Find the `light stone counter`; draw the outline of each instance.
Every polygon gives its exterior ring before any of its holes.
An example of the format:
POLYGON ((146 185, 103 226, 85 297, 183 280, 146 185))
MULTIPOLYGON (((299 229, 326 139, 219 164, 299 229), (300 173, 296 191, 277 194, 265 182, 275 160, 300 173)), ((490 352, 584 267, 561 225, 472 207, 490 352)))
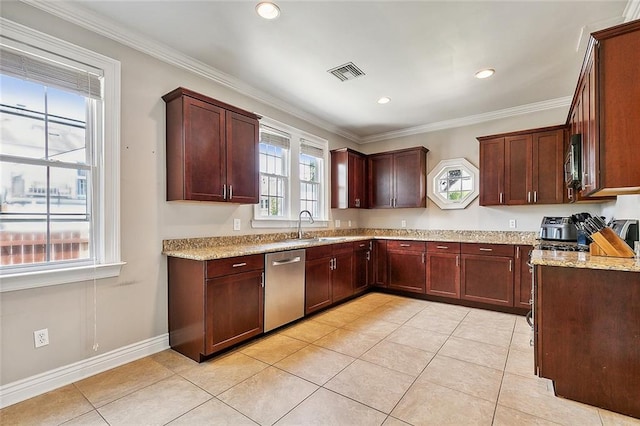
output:
POLYGON ((531 264, 536 265, 551 266, 592 269, 610 270, 634 272, 640 272, 640 260, 622 258, 599 256, 591 256, 590 254, 582 252, 570 252, 547 250, 534 250, 532 253, 531 264))
POLYGON ((307 233, 310 239, 302 240, 295 240, 295 234, 289 233, 236 236, 164 240, 162 253, 169 256, 202 261, 254 254, 258 254, 312 247, 322 245, 373 239, 398 239, 420 241, 434 241, 497 244, 513 244, 534 245, 536 236, 535 232, 489 231, 470 231, 383 229, 356 229, 340 231, 307 233))

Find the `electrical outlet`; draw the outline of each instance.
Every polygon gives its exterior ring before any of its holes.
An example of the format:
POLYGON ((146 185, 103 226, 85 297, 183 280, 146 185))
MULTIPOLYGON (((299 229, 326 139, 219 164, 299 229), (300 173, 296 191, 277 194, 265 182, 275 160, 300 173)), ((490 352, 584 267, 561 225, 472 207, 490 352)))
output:
POLYGON ((338 219, 336 219, 335 222, 335 227, 338 228, 341 226, 341 221, 338 219))
POLYGON ((509 222, 509 228, 513 229, 517 228, 517 223, 515 219, 510 219, 509 222))
POLYGON ((348 220, 348 227, 352 227, 352 221, 350 220, 348 220))
POLYGON ((233 221, 233 230, 235 231, 239 231, 241 228, 241 221, 239 218, 235 218, 233 221))
POLYGON ((48 329, 45 328, 40 330, 34 331, 34 338, 35 348, 37 348, 48 345, 49 343, 48 329))
POLYGON ((401 222, 401 226, 402 228, 406 228, 407 225, 406 220, 402 220, 401 222))

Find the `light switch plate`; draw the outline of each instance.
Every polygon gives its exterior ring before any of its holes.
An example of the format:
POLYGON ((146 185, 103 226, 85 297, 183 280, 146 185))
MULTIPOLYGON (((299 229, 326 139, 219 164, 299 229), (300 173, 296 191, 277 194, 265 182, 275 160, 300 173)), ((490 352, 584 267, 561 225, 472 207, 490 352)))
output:
POLYGON ((235 231, 239 231, 241 228, 241 221, 239 218, 235 218, 233 221, 233 230, 235 231))

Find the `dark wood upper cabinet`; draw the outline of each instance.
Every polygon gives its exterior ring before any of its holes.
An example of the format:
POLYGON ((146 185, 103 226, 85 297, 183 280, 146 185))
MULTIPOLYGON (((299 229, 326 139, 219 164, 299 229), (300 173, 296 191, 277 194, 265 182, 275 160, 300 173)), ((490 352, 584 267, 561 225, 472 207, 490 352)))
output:
POLYGON ((331 151, 331 208, 337 208, 341 209, 350 208, 367 208, 366 197, 366 167, 367 161, 365 155, 356 151, 346 148, 331 151))
POLYGON ((638 70, 640 66, 640 21, 636 20, 631 22, 593 33, 591 36, 567 121, 572 130, 572 134, 582 133, 583 162, 582 166, 583 170, 581 196, 597 197, 615 195, 640 193, 640 170, 637 159, 637 138, 640 133, 640 116, 638 112, 638 99, 640 99, 640 84, 638 84, 638 70))
POLYGON ((486 206, 492 205, 561 204, 565 200, 564 184, 564 156, 565 126, 549 127, 489 136, 479 137, 480 145, 480 205, 486 206))
POLYGON ((259 176, 258 172, 259 160, 258 141, 259 127, 257 115, 183 88, 179 88, 162 97, 166 104, 166 126, 167 200, 222 201, 246 204, 254 204, 258 202, 259 192, 259 176))
POLYGON ((425 147, 418 147, 408 149, 393 151, 370 155, 368 159, 368 177, 369 208, 399 208, 426 207, 426 155, 428 151, 425 147))

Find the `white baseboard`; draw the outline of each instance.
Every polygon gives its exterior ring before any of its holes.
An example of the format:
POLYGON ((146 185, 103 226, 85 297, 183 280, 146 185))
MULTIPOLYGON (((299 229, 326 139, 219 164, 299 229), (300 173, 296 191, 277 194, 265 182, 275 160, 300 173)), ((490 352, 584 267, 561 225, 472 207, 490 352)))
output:
POLYGON ((159 352, 169 348, 169 340, 168 333, 132 344, 94 357, 61 367, 4 385, 0 387, 0 408, 2 408, 83 379, 113 368, 159 352))

